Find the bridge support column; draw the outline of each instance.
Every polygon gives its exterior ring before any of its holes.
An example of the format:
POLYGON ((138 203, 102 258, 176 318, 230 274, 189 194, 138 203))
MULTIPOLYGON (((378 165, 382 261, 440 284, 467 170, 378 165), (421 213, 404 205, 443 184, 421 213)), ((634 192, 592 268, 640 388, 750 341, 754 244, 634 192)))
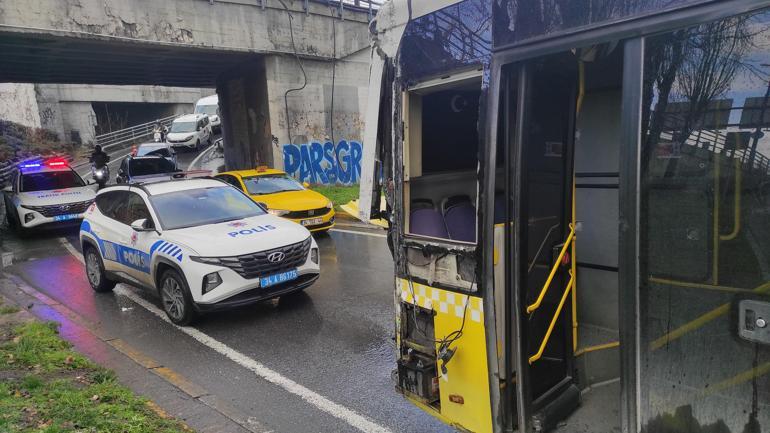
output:
POLYGON ((253 168, 257 165, 274 165, 268 99, 267 84, 264 59, 260 57, 239 66, 220 75, 217 80, 217 92, 219 99, 220 115, 222 119, 222 132, 224 140, 225 169, 230 170, 253 168))

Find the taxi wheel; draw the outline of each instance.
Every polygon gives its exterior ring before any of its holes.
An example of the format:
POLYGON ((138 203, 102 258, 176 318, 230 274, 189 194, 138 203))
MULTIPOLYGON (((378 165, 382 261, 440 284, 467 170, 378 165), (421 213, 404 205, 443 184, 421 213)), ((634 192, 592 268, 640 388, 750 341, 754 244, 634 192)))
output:
POLYGON ((197 315, 193 305, 187 284, 177 271, 170 269, 163 273, 160 282, 159 290, 164 310, 171 321, 175 324, 182 326, 188 325, 195 320, 197 315))
POLYGON ((87 246, 84 253, 86 272, 89 283, 94 291, 99 292, 110 292, 115 286, 117 283, 108 279, 105 272, 102 259, 99 253, 92 246, 87 246))

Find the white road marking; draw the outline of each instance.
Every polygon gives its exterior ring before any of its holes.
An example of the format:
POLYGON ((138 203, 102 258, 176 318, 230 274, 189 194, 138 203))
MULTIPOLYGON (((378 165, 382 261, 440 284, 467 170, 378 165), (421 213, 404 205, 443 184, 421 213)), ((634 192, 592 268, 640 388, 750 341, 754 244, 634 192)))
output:
MULTIPOLYGON (((319 394, 267 367, 253 359, 200 331, 191 327, 181 327, 171 323, 166 314, 157 307, 121 284, 113 290, 117 295, 125 297, 144 308, 180 331, 254 373, 261 378, 280 387, 290 393, 298 396, 318 409, 331 415, 366 433, 391 433, 391 430, 372 421, 366 417, 319 394)), ((82 256, 69 242, 66 238, 60 238, 60 241, 67 251, 82 263, 84 263, 82 256)))
POLYGON ((374 237, 387 238, 387 235, 379 233, 364 232, 364 231, 349 230, 333 228, 329 230, 332 232, 348 233, 352 234, 368 236, 374 237))
POLYGON ((85 264, 84 259, 81 254, 67 239, 62 237, 59 240, 66 250, 79 261, 83 264, 85 264))

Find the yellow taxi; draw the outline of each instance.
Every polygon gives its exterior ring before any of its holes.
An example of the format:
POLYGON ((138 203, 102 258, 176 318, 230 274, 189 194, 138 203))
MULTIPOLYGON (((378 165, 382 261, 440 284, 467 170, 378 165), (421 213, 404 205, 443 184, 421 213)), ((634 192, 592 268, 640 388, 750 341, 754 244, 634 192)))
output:
POLYGON ((332 202, 326 197, 321 194, 308 189, 308 183, 302 184, 282 171, 265 167, 258 167, 255 169, 223 172, 216 175, 215 177, 228 183, 243 191, 255 201, 264 205, 271 214, 289 219, 302 225, 312 232, 326 231, 335 225, 335 213, 332 202))

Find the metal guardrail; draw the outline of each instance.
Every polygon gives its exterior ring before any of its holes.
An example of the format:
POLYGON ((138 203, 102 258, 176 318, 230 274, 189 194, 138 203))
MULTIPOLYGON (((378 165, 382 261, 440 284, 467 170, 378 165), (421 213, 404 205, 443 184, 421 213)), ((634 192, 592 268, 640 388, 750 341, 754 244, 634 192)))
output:
POLYGON ((127 128, 96 136, 95 143, 102 146, 102 149, 106 151, 109 148, 128 143, 134 143, 138 141, 152 136, 155 124, 159 122, 164 126, 168 126, 180 115, 173 115, 167 117, 127 128))
MULTIPOLYGON (((95 143, 101 145, 103 150, 107 151, 111 148, 115 148, 122 145, 126 147, 132 144, 138 144, 139 141, 152 137, 155 124, 158 122, 165 126, 169 126, 179 115, 174 115, 127 128, 96 136, 95 143)), ((42 156, 25 158, 19 158, 0 163, 0 185, 5 185, 10 175, 17 167, 21 163, 40 159, 42 156)), ((72 165, 74 169, 82 167, 90 163, 87 161, 82 161, 72 165)), ((76 159, 71 157, 67 157, 68 162, 71 163, 76 159)))

